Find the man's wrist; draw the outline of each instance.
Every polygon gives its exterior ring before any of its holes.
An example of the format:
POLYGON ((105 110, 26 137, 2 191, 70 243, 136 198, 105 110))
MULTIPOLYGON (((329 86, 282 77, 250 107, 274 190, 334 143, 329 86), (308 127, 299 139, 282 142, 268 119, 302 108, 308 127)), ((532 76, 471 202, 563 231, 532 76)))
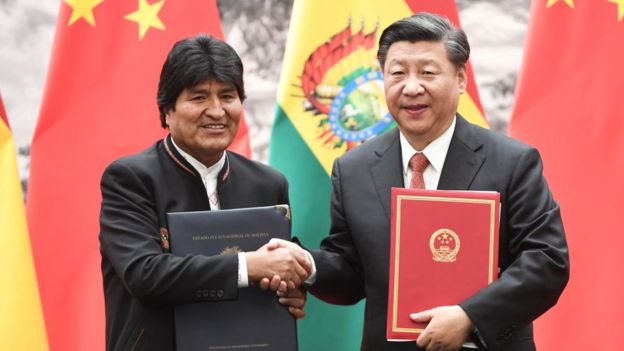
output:
POLYGON ((237 284, 238 288, 245 288, 249 286, 249 281, 247 265, 247 258, 245 253, 243 252, 239 252, 238 255, 238 282, 237 284))
POLYGON ((306 286, 310 286, 314 284, 316 280, 316 267, 315 262, 313 257, 309 251, 305 250, 305 252, 309 261, 310 261, 311 269, 309 277, 304 281, 304 285, 306 286))

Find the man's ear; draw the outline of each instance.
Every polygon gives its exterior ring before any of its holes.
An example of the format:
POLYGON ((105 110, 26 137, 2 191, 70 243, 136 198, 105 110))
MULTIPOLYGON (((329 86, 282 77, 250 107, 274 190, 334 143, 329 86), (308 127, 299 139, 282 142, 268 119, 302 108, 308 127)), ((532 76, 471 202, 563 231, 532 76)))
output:
POLYGON ((468 76, 467 71, 465 66, 458 68, 457 74, 458 84, 460 94, 463 94, 466 90, 468 80, 468 76))
POLYGON ((171 113, 174 112, 174 108, 168 108, 164 111, 165 115, 165 123, 167 127, 166 127, 168 130, 170 123, 171 113))

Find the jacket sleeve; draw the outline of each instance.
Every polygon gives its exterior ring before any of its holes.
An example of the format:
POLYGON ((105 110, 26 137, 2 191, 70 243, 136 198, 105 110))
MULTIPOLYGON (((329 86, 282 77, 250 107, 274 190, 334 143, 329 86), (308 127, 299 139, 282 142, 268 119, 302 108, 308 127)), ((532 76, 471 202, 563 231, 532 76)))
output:
POLYGON ((149 177, 141 176, 127 164, 115 162, 106 169, 101 180, 102 201, 100 217, 100 248, 103 258, 103 262, 108 261, 130 294, 144 302, 159 303, 168 303, 234 299, 238 297, 237 278, 238 261, 236 255, 211 256, 191 255, 180 257, 167 253, 161 246, 160 230, 155 201, 155 191, 168 191, 164 189, 151 189, 149 177))
POLYGON ((501 222, 507 234, 505 250, 509 253, 509 264, 502 272, 497 280, 465 301, 461 305, 475 324, 479 333, 490 350, 497 350, 521 328, 526 326, 556 303, 569 278, 569 256, 559 206, 553 199, 542 173, 542 163, 538 151, 533 148, 527 148, 519 156, 508 184, 506 202, 502 204, 506 217, 506 223, 501 222))

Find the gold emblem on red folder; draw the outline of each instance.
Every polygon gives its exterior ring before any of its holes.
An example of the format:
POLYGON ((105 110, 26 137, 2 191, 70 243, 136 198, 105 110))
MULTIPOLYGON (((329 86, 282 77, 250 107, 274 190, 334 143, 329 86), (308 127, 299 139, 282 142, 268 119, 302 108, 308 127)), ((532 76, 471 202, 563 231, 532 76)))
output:
POLYGON ((433 260, 437 262, 454 262, 460 249, 460 238, 455 232, 447 228, 443 228, 436 231, 431 235, 429 244, 433 260))

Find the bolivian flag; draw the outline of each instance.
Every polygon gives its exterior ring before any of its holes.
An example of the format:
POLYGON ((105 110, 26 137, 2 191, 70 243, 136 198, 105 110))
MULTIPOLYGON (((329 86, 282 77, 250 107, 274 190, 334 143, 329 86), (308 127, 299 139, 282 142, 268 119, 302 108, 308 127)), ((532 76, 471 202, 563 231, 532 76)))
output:
MULTIPOLYGON (((377 43, 383 29, 393 22, 419 11, 427 11, 444 15, 457 25, 458 17, 455 1, 355 0, 341 1, 317 0, 313 1, 295 1, 292 15, 278 94, 278 103, 270 147, 270 163, 285 174, 289 180, 291 201, 294 216, 293 231, 307 247, 318 247, 320 240, 328 234, 329 218, 330 173, 334 159, 367 140, 395 127, 392 116, 388 112, 384 97, 382 72, 376 59, 377 43)), ((358 350, 362 331, 363 304, 353 307, 331 306, 310 297, 306 306, 307 316, 299 324, 299 340, 302 351, 323 350, 358 350)), ((487 125, 480 108, 476 88, 470 67, 468 67, 469 79, 468 93, 461 96, 459 112, 475 124, 487 125)))
POLYGON ((47 350, 48 348, 38 288, 27 227, 22 194, 17 168, 15 144, 9 127, 7 118, 0 97, 0 270, 0 350, 47 350))

